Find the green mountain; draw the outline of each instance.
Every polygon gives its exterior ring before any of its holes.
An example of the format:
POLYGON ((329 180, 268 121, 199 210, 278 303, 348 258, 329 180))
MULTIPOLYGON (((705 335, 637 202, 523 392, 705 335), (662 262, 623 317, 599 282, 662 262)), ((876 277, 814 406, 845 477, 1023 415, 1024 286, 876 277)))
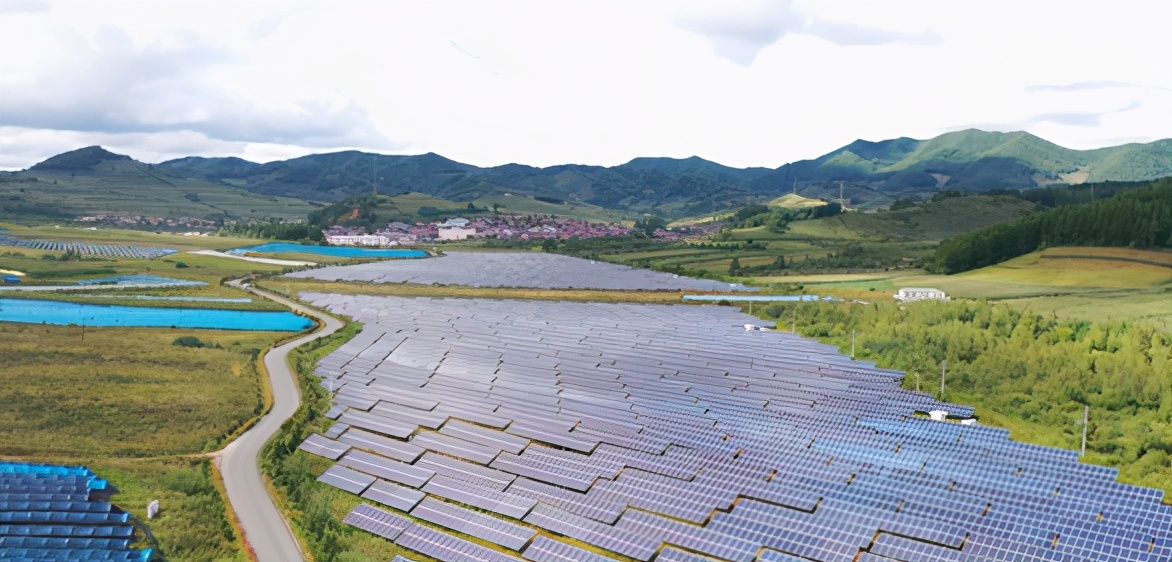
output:
MULTIPOLYGON (((315 207, 303 200, 255 193, 217 181, 178 176, 159 166, 138 162, 128 156, 116 154, 99 147, 92 146, 56 155, 24 171, 0 173, 0 216, 7 220, 57 219, 97 214, 136 215, 173 218, 186 217, 210 220, 230 220, 273 217, 302 218, 315 207)), ((210 167, 220 169, 226 163, 218 162, 210 167)))
POLYGON ((912 193, 942 189, 977 191, 992 189, 1025 189, 1057 183, 1079 184, 1088 181, 1141 181, 1172 175, 1172 140, 1162 140, 1147 144, 1134 144, 1084 151, 1065 148, 1025 132, 1000 133, 971 129, 947 133, 928 140, 899 139, 877 142, 857 141, 816 159, 788 164, 753 181, 754 190, 764 192, 783 191, 796 180, 799 186, 819 187, 841 181, 885 193, 912 193))
POLYGON ((455 202, 522 200, 547 203, 558 209, 604 209, 631 216, 649 212, 671 217, 699 216, 752 203, 761 203, 794 191, 805 197, 826 200, 845 199, 851 208, 883 208, 900 198, 923 198, 939 190, 981 191, 1109 181, 1142 181, 1172 175, 1172 139, 1083 151, 1065 148, 1024 132, 999 133, 969 129, 921 141, 905 137, 875 142, 860 139, 815 159, 790 163, 776 168, 733 168, 699 158, 638 158, 614 167, 569 164, 540 168, 515 163, 485 168, 461 163, 433 153, 407 156, 344 151, 259 164, 236 158, 187 157, 150 166, 94 146, 52 157, 23 172, 0 173, 0 195, 7 194, 9 214, 16 207, 77 214, 135 210, 163 216, 303 216, 310 206, 300 201, 338 202, 357 195, 418 193, 455 202), (23 191, 11 192, 18 183, 23 191))

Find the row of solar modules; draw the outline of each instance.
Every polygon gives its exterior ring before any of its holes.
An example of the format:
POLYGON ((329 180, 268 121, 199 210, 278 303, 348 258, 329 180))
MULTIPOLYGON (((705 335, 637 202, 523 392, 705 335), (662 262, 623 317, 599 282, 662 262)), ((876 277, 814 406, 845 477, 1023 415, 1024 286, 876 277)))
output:
POLYGON ((107 483, 86 468, 20 463, 0 462, 0 560, 21 560, 63 562, 105 560, 144 562, 151 559, 152 549, 139 550, 132 548, 135 538, 129 514, 119 510, 105 499, 107 483))
MULTIPOLYGON (((1013 443, 1002 430, 918 420, 912 413, 935 407, 966 411, 899 389, 892 373, 852 363, 825 346, 780 334, 733 329, 741 320, 711 325, 676 308, 670 318, 654 318, 667 307, 436 301, 340 297, 350 302, 339 310, 368 324, 359 337, 322 362, 320 372, 338 392, 337 425, 304 446, 340 461, 322 479, 414 516, 427 495, 468 505, 645 561, 665 542, 723 559, 751 559, 753 553, 783 551, 821 560, 848 559, 860 553, 932 552, 944 559, 1047 559, 1076 556, 1093 559, 1162 559, 1169 547, 1158 531, 1172 523, 1159 491, 1119 485, 1112 470, 1080 464, 1072 453, 1013 443), (632 315, 647 321, 629 333, 615 328, 633 323, 632 315), (424 308, 410 317, 384 312, 424 308), (555 332, 544 318, 559 318, 555 332), (615 321, 613 311, 631 313, 615 321)), ((432 521, 443 519, 438 503, 420 511, 432 521)))
POLYGON ((135 259, 152 259, 176 253, 178 251, 171 249, 143 246, 108 244, 94 244, 82 242, 49 240, 27 239, 0 235, 0 246, 8 246, 47 251, 73 251, 83 255, 135 259))

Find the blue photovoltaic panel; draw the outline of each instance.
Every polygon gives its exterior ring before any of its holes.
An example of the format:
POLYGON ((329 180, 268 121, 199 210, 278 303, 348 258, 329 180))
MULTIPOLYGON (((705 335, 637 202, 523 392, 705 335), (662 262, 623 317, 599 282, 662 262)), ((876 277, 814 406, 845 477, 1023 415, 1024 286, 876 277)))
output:
POLYGON ((150 549, 140 550, 132 549, 134 530, 129 514, 116 508, 108 500, 111 490, 106 482, 84 467, 71 467, 0 461, 0 560, 18 560, 70 562, 88 560, 148 560, 152 553, 150 549))
POLYGON ((374 482, 375 478, 366 474, 360 473, 340 465, 334 465, 316 479, 319 481, 355 494, 360 494, 370 485, 374 482))
MULTIPOLYGON (((388 482, 363 488, 370 501, 411 509, 454 530, 479 517, 548 533, 470 553, 456 538, 432 529, 404 530, 408 547, 445 560, 477 560, 521 550, 528 559, 582 559, 585 555, 556 536, 638 560, 931 561, 1172 560, 1172 510, 1159 490, 1119 484, 1117 470, 1078 462, 1077 453, 1014 442, 1004 429, 929 420, 926 413, 943 409, 951 420, 972 416, 973 409, 901 389, 903 374, 842 356, 834 347, 784 333, 743 328, 761 321, 726 307, 406 298, 307 294, 311 302, 364 323, 363 333, 323 360, 319 370, 341 385, 336 444, 352 447, 338 463, 381 478, 390 469, 424 471, 413 490, 388 482)), ((64 497, 75 484, 63 479, 54 484, 13 482, 0 490, 0 499, 64 497)))
POLYGON ((412 524, 409 519, 395 515, 366 504, 360 504, 349 513, 344 519, 346 523, 375 534, 390 540, 394 540, 412 524))

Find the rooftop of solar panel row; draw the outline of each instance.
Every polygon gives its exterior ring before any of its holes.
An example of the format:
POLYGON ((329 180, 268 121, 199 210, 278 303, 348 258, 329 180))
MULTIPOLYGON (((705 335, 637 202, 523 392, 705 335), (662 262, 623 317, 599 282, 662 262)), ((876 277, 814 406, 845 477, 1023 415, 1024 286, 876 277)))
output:
POLYGON ((331 435, 311 436, 302 449, 339 462, 321 478, 413 523, 395 539, 397 544, 443 560, 492 554, 503 559, 575 560, 585 543, 614 558, 681 560, 1171 560, 1172 509, 1157 490, 1119 484, 1114 469, 1080 463, 1076 453, 1014 442, 1003 429, 929 420, 922 415, 937 408, 967 418, 973 409, 900 389, 901 374, 844 358, 832 347, 785 333, 742 329, 749 317, 726 307, 405 298, 304 294, 308 301, 364 323, 363 332, 321 362, 317 371, 339 397, 331 435), (495 542, 490 553, 470 538, 495 542))
POLYGON ((107 482, 85 468, 0 461, 0 560, 58 560, 62 561, 101 560, 149 561, 153 553, 151 549, 138 550, 131 547, 134 539, 134 528, 128 515, 103 499, 109 496, 107 482))
POLYGON ((440 257, 418 260, 393 260, 346 266, 334 266, 292 273, 290 277, 330 280, 363 281, 381 283, 409 283, 501 287, 558 289, 649 290, 739 291, 756 290, 742 285, 688 277, 561 255, 535 252, 479 252, 455 251, 440 257))

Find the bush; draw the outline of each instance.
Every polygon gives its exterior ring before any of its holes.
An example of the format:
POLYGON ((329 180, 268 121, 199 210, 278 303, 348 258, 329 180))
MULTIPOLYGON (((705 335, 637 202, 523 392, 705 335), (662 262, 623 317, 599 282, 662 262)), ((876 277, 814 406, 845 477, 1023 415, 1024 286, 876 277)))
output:
POLYGON ((175 263, 175 268, 179 269, 188 268, 189 268, 189 265, 184 262, 180 261, 175 263))
POLYGON ((173 345, 192 348, 202 348, 206 347, 206 344, 194 336, 185 336, 177 338, 173 341, 173 345))

